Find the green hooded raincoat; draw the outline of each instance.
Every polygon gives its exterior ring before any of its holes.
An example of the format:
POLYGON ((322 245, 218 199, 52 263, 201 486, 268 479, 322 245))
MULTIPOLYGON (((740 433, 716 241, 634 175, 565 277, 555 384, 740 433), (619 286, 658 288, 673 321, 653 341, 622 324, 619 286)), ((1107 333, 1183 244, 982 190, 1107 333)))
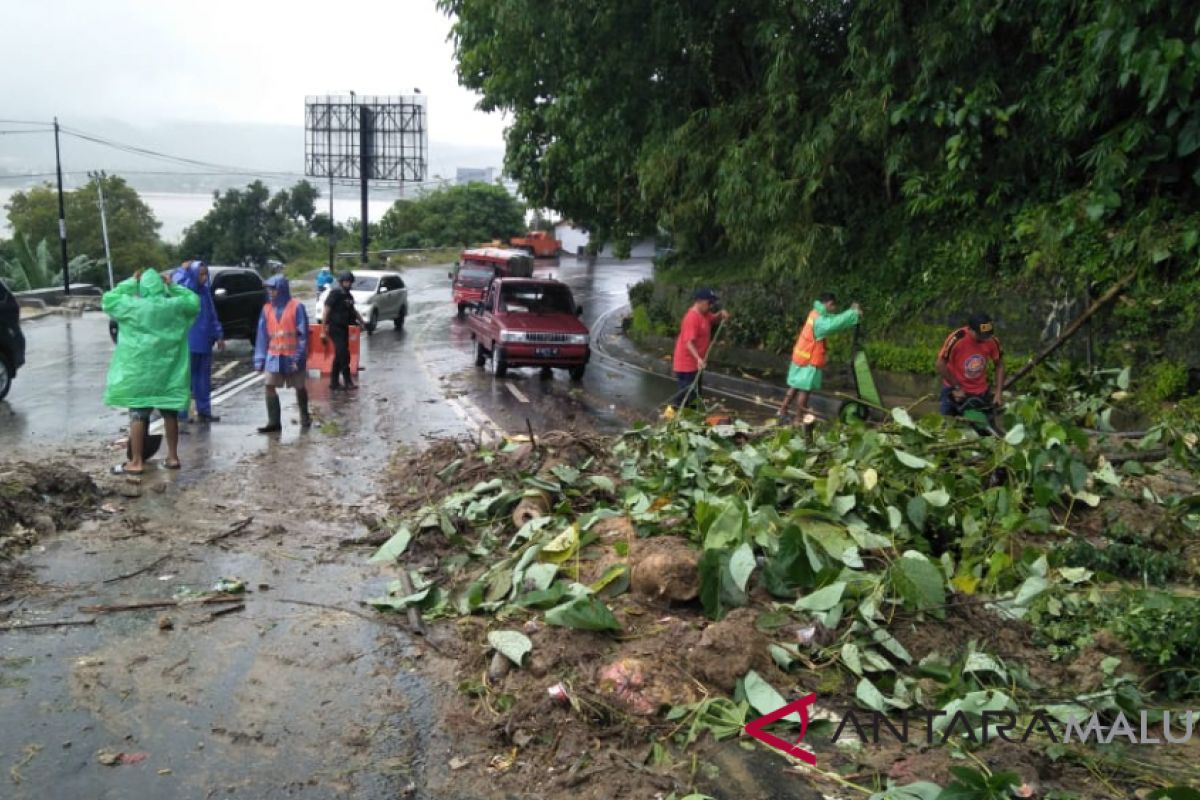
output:
POLYGON ((188 332, 199 311, 199 296, 186 288, 165 284, 157 270, 146 270, 138 281, 133 278, 127 279, 102 296, 102 308, 119 325, 118 342, 108 370, 104 401, 108 406, 124 408, 181 409, 190 402, 190 358, 188 344, 188 332))

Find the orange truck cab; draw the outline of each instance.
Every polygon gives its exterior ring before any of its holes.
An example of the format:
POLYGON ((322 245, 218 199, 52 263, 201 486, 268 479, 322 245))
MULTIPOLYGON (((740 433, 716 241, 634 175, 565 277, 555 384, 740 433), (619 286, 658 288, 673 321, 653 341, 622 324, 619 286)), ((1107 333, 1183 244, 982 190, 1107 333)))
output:
POLYGON ((552 258, 558 255, 562 247, 562 242, 545 231, 536 230, 528 232, 525 236, 511 238, 511 245, 515 248, 521 249, 531 254, 536 258, 552 258))
POLYGON ((533 272, 533 261, 529 254, 521 250, 491 247, 462 250, 457 268, 448 275, 452 281, 452 302, 457 305, 458 316, 462 317, 468 307, 482 301, 484 290, 494 278, 515 277, 531 277, 533 272))

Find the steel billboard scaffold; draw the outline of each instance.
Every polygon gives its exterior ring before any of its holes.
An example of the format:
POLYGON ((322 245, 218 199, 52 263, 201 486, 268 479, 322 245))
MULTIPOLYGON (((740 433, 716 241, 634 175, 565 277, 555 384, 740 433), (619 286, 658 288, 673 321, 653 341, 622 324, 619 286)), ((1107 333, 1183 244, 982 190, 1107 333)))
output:
MULTIPOLYGON (((397 96, 310 96, 305 98, 305 175, 329 179, 331 205, 333 181, 358 181, 361 188, 361 262, 367 264, 369 243, 368 222, 368 194, 370 181, 394 183, 421 182, 426 179, 428 162, 427 117, 426 98, 420 94, 397 96)), ((331 234, 331 267, 333 259, 333 243, 331 234)))

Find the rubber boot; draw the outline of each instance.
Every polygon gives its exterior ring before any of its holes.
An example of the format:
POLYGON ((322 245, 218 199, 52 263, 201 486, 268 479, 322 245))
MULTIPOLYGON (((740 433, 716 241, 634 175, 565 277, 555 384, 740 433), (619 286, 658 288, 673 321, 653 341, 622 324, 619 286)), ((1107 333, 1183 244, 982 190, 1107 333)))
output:
POLYGON ((309 400, 307 391, 302 389, 297 391, 296 395, 300 413, 300 425, 303 430, 311 429, 312 421, 309 410, 309 400))
POLYGON ((282 430, 281 421, 281 403, 278 394, 266 397, 266 402, 268 414, 268 425, 258 428, 258 432, 264 434, 278 432, 282 430))

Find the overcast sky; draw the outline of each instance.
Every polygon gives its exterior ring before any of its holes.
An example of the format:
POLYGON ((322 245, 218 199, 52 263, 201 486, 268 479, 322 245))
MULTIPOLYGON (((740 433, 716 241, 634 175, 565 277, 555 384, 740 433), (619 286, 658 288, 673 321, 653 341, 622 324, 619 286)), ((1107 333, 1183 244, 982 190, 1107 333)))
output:
POLYGON ((503 118, 474 110, 478 97, 457 85, 451 44, 447 40, 451 20, 438 13, 433 0, 152 0, 0 0, 0 30, 5 33, 0 52, 0 117, 18 119, 113 117, 135 124, 181 120, 302 125, 304 95, 329 93, 400 94, 419 88, 428 98, 430 141, 502 148, 503 118))

